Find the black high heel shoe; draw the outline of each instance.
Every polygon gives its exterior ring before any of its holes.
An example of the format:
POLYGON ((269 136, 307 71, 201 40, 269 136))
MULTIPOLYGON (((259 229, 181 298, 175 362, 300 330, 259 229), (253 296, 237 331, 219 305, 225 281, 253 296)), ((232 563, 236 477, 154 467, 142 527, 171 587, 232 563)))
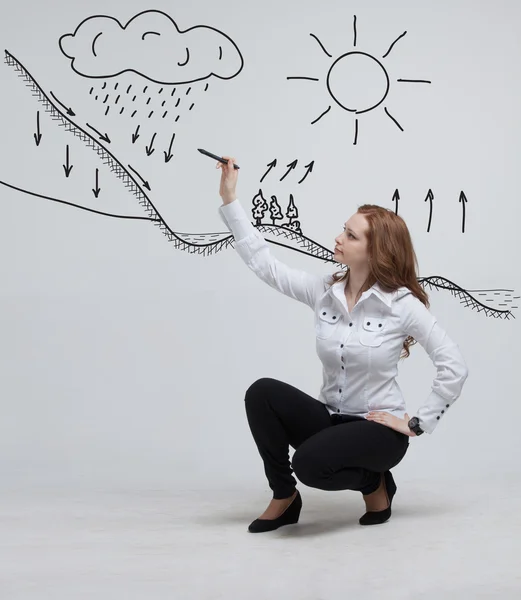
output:
POLYGON ((298 522, 302 506, 302 500, 298 489, 295 497, 289 505, 281 515, 275 519, 256 519, 249 525, 248 530, 253 533, 271 531, 276 529, 284 525, 293 524, 298 522))
POLYGON ((371 525, 385 523, 391 516, 391 510, 392 500, 397 490, 397 488, 390 470, 383 473, 386 492, 389 500, 389 505, 386 509, 378 511, 367 511, 359 520, 360 525, 371 525))

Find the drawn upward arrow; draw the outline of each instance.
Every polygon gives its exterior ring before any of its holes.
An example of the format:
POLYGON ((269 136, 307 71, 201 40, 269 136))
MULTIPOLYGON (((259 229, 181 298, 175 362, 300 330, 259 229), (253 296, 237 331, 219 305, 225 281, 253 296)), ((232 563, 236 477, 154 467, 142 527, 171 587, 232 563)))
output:
POLYGON ((165 163, 167 163, 172 159, 173 155, 171 152, 172 151, 172 147, 175 137, 176 134, 174 133, 171 139, 170 145, 169 146, 168 153, 164 151, 165 159, 165 163))
POLYGON ((97 130, 93 127, 90 124, 86 123, 87 127, 88 127, 94 131, 99 135, 102 140, 108 143, 111 143, 111 141, 107 134, 106 133, 103 135, 97 130))
POLYGON ((465 231, 466 208, 466 204, 468 201, 464 192, 462 191, 461 191, 459 199, 459 201, 462 205, 463 214, 462 217, 462 233, 466 232, 465 231))
POLYGON ((425 203, 428 199, 430 202, 430 209, 428 225, 427 232, 429 232, 432 218, 433 206, 432 201, 434 197, 431 189, 429 189, 428 193, 425 199, 425 203))
POLYGON ((154 133, 154 134, 150 143, 150 146, 146 146, 146 152, 148 156, 151 156, 155 150, 155 149, 152 148, 157 133, 154 133))
POLYGON ((395 202, 396 207, 395 212, 395 214, 398 214, 398 206, 400 198, 399 192, 398 189, 396 189, 393 195, 392 202, 395 202))
POLYGON ((101 190, 99 186, 99 170, 100 169, 96 168, 96 178, 95 189, 92 190, 97 199, 101 190))
POLYGON ((68 178, 73 167, 71 164, 69 167, 69 145, 67 145, 66 148, 66 165, 63 165, 65 172, 67 178, 68 178))
POLYGON ((129 164, 128 166, 139 178, 143 184, 144 187, 150 191, 151 189, 151 188, 148 182, 144 180, 140 174, 129 164))
POLYGON ((294 169, 295 169, 298 162, 298 158, 291 163, 290 163, 286 166, 290 168, 288 170, 285 174, 280 180, 281 181, 294 169))
POLYGON ((260 180, 261 184, 264 179, 269 173, 277 164, 277 159, 274 159, 272 162, 267 165, 269 168, 260 180))
POLYGON ((138 125, 136 130, 134 134, 132 134, 132 143, 134 144, 137 140, 140 137, 138 133, 140 128, 140 125, 138 125))
POLYGON ((40 114, 38 110, 37 112, 37 133, 35 134, 33 134, 37 146, 39 146, 42 136, 40 130, 40 114))
POLYGON ((303 182, 305 180, 309 173, 311 173, 313 169, 314 163, 314 161, 312 161, 307 165, 304 167, 308 169, 304 176, 298 183, 299 184, 303 182))
POLYGON ((64 108, 69 116, 76 116, 75 114, 69 106, 69 108, 64 105, 54 94, 52 91, 50 93, 56 101, 59 104, 64 108))

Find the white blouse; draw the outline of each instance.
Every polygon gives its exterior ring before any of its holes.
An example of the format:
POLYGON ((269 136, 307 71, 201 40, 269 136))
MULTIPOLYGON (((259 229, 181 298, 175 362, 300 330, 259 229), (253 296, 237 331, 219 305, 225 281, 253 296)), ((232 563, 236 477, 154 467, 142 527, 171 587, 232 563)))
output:
POLYGON ((330 285, 326 282, 331 276, 313 274, 287 266, 272 255, 268 243, 250 221, 238 199, 228 204, 220 207, 220 216, 234 236, 236 251, 249 268, 264 282, 287 296, 304 303, 313 309, 316 338, 316 349, 323 366, 323 382, 317 399, 326 405, 329 413, 349 414, 364 417, 371 411, 385 411, 402 418, 407 411, 403 394, 396 380, 398 373, 398 362, 405 338, 410 335, 425 349, 437 369, 430 393, 416 413, 421 428, 431 435, 441 418, 460 395, 468 370, 458 345, 452 341, 423 303, 406 286, 389 293, 385 292, 378 283, 363 293, 350 313, 348 308, 344 292, 345 281, 330 285))

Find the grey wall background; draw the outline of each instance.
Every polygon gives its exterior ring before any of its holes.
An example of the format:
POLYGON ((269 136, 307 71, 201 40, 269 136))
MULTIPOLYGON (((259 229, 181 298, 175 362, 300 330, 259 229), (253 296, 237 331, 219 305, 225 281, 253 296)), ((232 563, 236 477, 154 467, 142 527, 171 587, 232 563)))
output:
MULTIPOLYGON (((57 40, 94 14, 111 15, 123 23, 150 7, 138 2, 21 2, 4 7, 0 30, 3 47, 23 63, 44 90, 75 109, 77 124, 89 123, 111 136, 111 151, 125 164, 132 164, 151 184, 150 197, 172 230, 197 233, 225 231, 219 217, 218 172, 195 148, 236 156, 241 167, 238 194, 246 209, 259 188, 285 202, 294 193, 305 235, 333 250, 335 236, 360 203, 374 202, 391 208, 394 189, 401 191, 399 209, 413 235, 422 276, 441 275, 467 290, 510 290, 520 295, 519 252, 520 25, 521 7, 513 1, 389 2, 228 2, 155 3, 153 8, 167 12, 183 30, 200 24, 215 27, 234 39, 244 58, 244 70, 234 78, 193 84, 194 110, 184 112, 176 126, 154 126, 142 120, 141 139, 132 145, 133 122, 127 116, 103 115, 103 107, 88 94, 93 82, 74 73, 57 40), (386 106, 403 128, 401 132, 381 108, 360 116, 358 144, 353 145, 353 116, 334 105, 323 82, 331 61, 308 34, 315 33, 334 57, 353 49, 353 15, 357 16, 357 49, 381 56, 399 35, 407 31, 386 60, 393 79, 386 106), (294 176, 278 181, 295 158, 301 166, 315 160, 314 172, 300 186, 294 176), (174 158, 165 166, 162 153, 175 130, 174 158), (467 195, 465 234, 461 232, 460 190, 467 195), (429 79, 432 85, 395 84, 396 78, 429 79), (429 188, 435 196, 431 230, 427 232, 429 188), (258 182, 274 157, 280 166, 262 184, 258 182), (143 149, 156 131, 156 152, 148 158, 143 149), (288 81, 288 76, 319 77, 322 82, 288 81), (332 103, 332 110, 315 125, 310 124, 332 103)), ((1 287, 0 300, 0 465, 2 485, 150 485, 183 489, 229 485, 266 486, 261 461, 248 429, 243 404, 245 389, 259 377, 278 377, 317 397, 321 380, 321 365, 315 353, 312 312, 257 280, 230 247, 209 257, 178 251, 151 222, 106 217, 0 186, 2 213, 0 221, 1 287)), ((462 350, 471 372, 461 397, 434 434, 416 439, 401 468, 417 477, 478 475, 490 479, 518 474, 520 408, 517 379, 520 360, 518 319, 501 319, 473 310, 444 290, 430 291, 431 309, 462 350)), ((1 180, 16 187, 110 213, 145 215, 136 200, 93 151, 51 119, 10 66, 0 65, 1 180), (39 109, 43 137, 39 148, 33 141, 39 109), (91 192, 97 167, 102 191, 97 200, 91 192), (66 179, 63 168, 67 143, 73 170, 66 179)), ((418 344, 401 367, 399 379, 411 416, 428 394, 436 370, 418 344)), ((274 245, 271 252, 292 266, 319 273, 334 272, 335 266, 274 245)), ((134 76, 135 86, 160 87, 134 76)))

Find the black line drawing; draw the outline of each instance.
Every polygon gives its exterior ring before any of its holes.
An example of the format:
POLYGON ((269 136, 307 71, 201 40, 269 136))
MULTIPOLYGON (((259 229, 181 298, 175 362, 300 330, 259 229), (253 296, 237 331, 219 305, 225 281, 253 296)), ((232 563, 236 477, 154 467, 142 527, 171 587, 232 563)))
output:
POLYGON ((101 189, 99 186, 99 170, 100 169, 96 168, 96 175, 95 188, 92 190, 96 199, 97 197, 98 199, 101 189))
POLYGON ((268 167, 268 169, 264 174, 260 180, 261 184, 265 178, 277 164, 277 159, 274 159, 272 162, 267 165, 268 167))
POLYGON ((151 156, 155 150, 155 148, 153 148, 153 144, 156 136, 158 135, 155 132, 151 140, 150 145, 146 146, 146 154, 149 156, 151 156))
POLYGON ((111 141, 107 134, 101 134, 98 130, 93 127, 88 123, 86 123, 86 126, 94 131, 98 134, 100 140, 102 140, 107 143, 111 143, 111 141))
POLYGON ((73 166, 74 165, 70 165, 69 149, 69 145, 67 145, 66 148, 66 165, 63 165, 66 177, 68 178, 72 170, 73 166))
POLYGON ((172 136, 171 140, 169 145, 168 152, 164 151, 164 156, 166 164, 167 163, 173 158, 172 149, 173 143, 175 139, 176 134, 174 133, 172 136))
MULTIPOLYGON (((280 179, 279 181, 281 182, 296 169, 298 162, 299 162, 297 158, 286 165, 287 169, 288 169, 280 179)), ((263 175, 260 180, 260 183, 262 183, 266 177, 270 174, 277 165, 277 159, 275 158, 274 160, 266 165, 268 169, 263 175)), ((309 164, 305 165, 306 172, 305 172, 303 177, 298 181, 298 184, 302 184, 311 172, 312 173, 315 161, 313 159, 309 164)))
MULTIPOLYGON (((178 86, 188 86, 184 91, 183 98, 189 97, 193 83, 204 82, 204 87, 196 92, 206 92, 209 88, 209 80, 229 80, 239 76, 244 66, 244 59, 237 45, 228 35, 216 28, 205 25, 197 25, 182 30, 170 15, 159 10, 143 10, 124 23, 109 15, 93 15, 80 22, 72 33, 65 33, 59 38, 58 43, 62 55, 68 59, 72 70, 79 76, 89 81, 89 96, 95 101, 102 97, 104 106, 99 117, 116 117, 140 120, 140 125, 147 125, 157 130, 157 120, 161 120, 160 130, 156 132, 160 146, 168 147, 172 134, 168 127, 175 128, 184 113, 190 113, 199 102, 193 100, 184 106, 181 96, 173 98, 178 86), (133 79, 123 83, 127 93, 117 94, 119 80, 113 85, 114 94, 107 87, 107 79, 123 77, 133 79), (141 86, 136 78, 148 80, 151 84, 141 86), (133 87, 143 92, 129 95, 133 87), (117 107, 117 113, 110 111, 117 107), (99 94, 92 94, 99 89, 99 94)), ((155 153, 150 145, 144 147, 145 156, 149 158, 155 153)), ((173 155, 169 152, 163 164, 169 163, 173 155)), ((152 135, 155 131, 146 129, 145 136, 152 135)), ((132 139, 134 144, 140 136, 134 135, 132 139)))
POLYGON ((460 193, 459 202, 462 206, 462 233, 466 232, 465 231, 466 208, 466 205, 468 201, 466 196, 464 192, 462 190, 460 193))
POLYGON ((397 39, 393 41, 388 50, 382 57, 382 58, 386 58, 390 53, 393 48, 398 41, 407 34, 407 31, 404 31, 397 39))
MULTIPOLYGON (((370 53, 357 50, 351 50, 342 54, 332 62, 327 73, 323 79, 330 97, 342 109, 355 115, 365 114, 377 108, 387 100, 391 87, 391 79, 386 68, 381 61, 389 55, 397 42, 407 34, 405 30, 390 46, 380 60, 370 53)), ((395 81, 402 83, 418 83, 431 84, 431 80, 421 79, 409 79, 399 78, 395 81)), ((305 76, 289 76, 286 80, 303 80, 319 82, 321 78, 305 76)), ((315 34, 310 33, 311 38, 315 39, 326 56, 332 60, 332 54, 326 50, 325 46, 315 34)), ((384 112, 403 133, 403 127, 395 117, 391 115, 387 106, 383 106, 384 112)), ((355 116, 354 125, 354 138, 353 145, 357 145, 359 137, 359 119, 355 116)), ((310 122, 313 126, 331 111, 333 105, 329 105, 318 117, 310 122)), ((353 46, 357 47, 357 19, 355 14, 353 22, 354 35, 353 46)))
POLYGON ((400 198, 399 191, 400 190, 396 189, 393 195, 392 202, 395 203, 395 214, 398 215, 399 206, 399 202, 400 198))
POLYGON ((37 132, 38 133, 34 134, 33 133, 36 145, 37 146, 39 146, 42 138, 42 136, 40 128, 40 113, 41 112, 37 111, 37 132))
POLYGON ((70 202, 44 195, 25 189, 15 186, 0 179, 0 185, 31 196, 40 198, 65 205, 96 214, 109 217, 123 219, 151 221, 158 222, 157 218, 153 217, 149 217, 125 215, 109 213, 101 211, 70 202))
MULTIPOLYGON (((432 219, 433 213, 433 206, 434 194, 431 188, 430 187, 424 201, 425 202, 429 201, 429 215, 427 228, 427 232, 430 232, 431 228, 432 219)), ((466 205, 468 200, 463 190, 459 195, 459 203, 462 204, 462 233, 465 233, 466 205)), ((396 206, 395 210, 395 214, 398 214, 398 208, 400 197, 399 191, 400 190, 396 189, 392 197, 392 201, 396 206)))
MULTIPOLYGON (((262 220, 269 208, 273 226, 276 220, 283 220, 282 210, 278 202, 277 196, 271 195, 271 201, 269 206, 263 194, 262 189, 259 190, 252 200, 252 214, 256 222, 256 226, 262 225, 262 220)), ((280 224, 279 227, 287 228, 302 234, 300 222, 296 220, 298 216, 298 210, 294 202, 293 194, 290 194, 289 203, 285 215, 289 222, 280 224)))
POLYGON ((427 229, 427 232, 430 232, 431 220, 432 222, 433 202, 434 196, 432 191, 430 188, 425 199, 425 202, 429 201, 429 217, 427 229))
MULTIPOLYGON (((95 128, 89 127, 98 134, 99 141, 74 122, 48 97, 25 67, 6 50, 5 61, 31 89, 33 95, 55 121, 95 151, 101 160, 129 190, 149 217, 130 217, 105 213, 32 192, 1 181, 1 184, 21 192, 85 210, 101 215, 119 218, 135 218, 152 221, 173 245, 175 249, 207 256, 234 245, 234 238, 230 232, 198 233, 189 233, 171 230, 144 189, 150 190, 152 186, 129 164, 127 169, 101 142, 110 143, 95 128), (139 178, 139 183, 131 172, 139 178)), ((299 222, 295 220, 298 213, 291 196, 287 214, 289 221, 287 225, 276 225, 274 220, 281 219, 281 209, 274 194, 270 206, 273 224, 256 224, 258 231, 266 236, 267 242, 294 250, 328 263, 336 264, 333 251, 302 235, 299 222), (284 242, 277 241, 272 237, 282 237, 284 242)), ((514 316, 511 310, 519 308, 511 304, 513 300, 518 300, 519 296, 512 297, 512 290, 480 290, 479 295, 484 296, 492 292, 494 297, 485 302, 497 301, 502 292, 506 292, 499 308, 488 305, 475 297, 469 292, 440 276, 417 278, 420 284, 431 288, 447 290, 463 304, 488 316, 508 319, 514 316)), ((260 190, 259 203, 266 202, 260 190)))
POLYGON ((198 25, 182 30, 168 14, 158 10, 146 10, 134 16, 124 25, 115 18, 107 15, 96 15, 84 19, 72 34, 64 34, 59 39, 59 46, 63 54, 71 60, 71 67, 78 75, 92 79, 103 79, 116 77, 126 72, 132 72, 155 83, 166 85, 174 85, 192 83, 214 77, 225 80, 236 77, 242 70, 244 61, 239 49, 233 40, 220 30, 206 25, 198 25), (189 64, 190 46, 197 51, 205 50, 206 62, 202 64, 192 62, 189 70, 184 67, 189 64), (181 47, 185 48, 181 52, 183 62, 175 61, 180 68, 167 73, 164 69, 171 69, 173 62, 171 52, 181 47), (140 30, 153 24, 157 31, 148 31, 140 36, 140 30), (121 64, 114 65, 114 51, 116 47, 121 64), (101 48, 96 54, 96 45, 100 46, 99 40, 101 36, 105 37, 101 48), (155 33, 157 38, 146 38, 147 33, 155 33), (208 49, 210 44, 214 46, 214 57, 208 49), (140 66, 136 68, 127 64, 140 66), (169 59, 163 60, 166 55, 169 59))
POLYGON ((129 163, 128 167, 131 171, 137 175, 144 187, 150 191, 151 191, 151 187, 148 181, 145 180, 129 163))
POLYGON ((64 108, 69 116, 76 116, 76 115, 70 107, 66 107, 54 94, 51 90, 50 93, 50 94, 56 102, 64 108))
POLYGON ((293 160, 290 164, 286 165, 288 168, 287 172, 281 177, 280 181, 283 181, 289 174, 292 170, 294 170, 298 162, 298 159, 293 160))
POLYGON ((298 180, 298 184, 301 184, 313 170, 314 164, 315 161, 313 159, 308 165, 304 165, 307 170, 303 178, 299 181, 298 180))

